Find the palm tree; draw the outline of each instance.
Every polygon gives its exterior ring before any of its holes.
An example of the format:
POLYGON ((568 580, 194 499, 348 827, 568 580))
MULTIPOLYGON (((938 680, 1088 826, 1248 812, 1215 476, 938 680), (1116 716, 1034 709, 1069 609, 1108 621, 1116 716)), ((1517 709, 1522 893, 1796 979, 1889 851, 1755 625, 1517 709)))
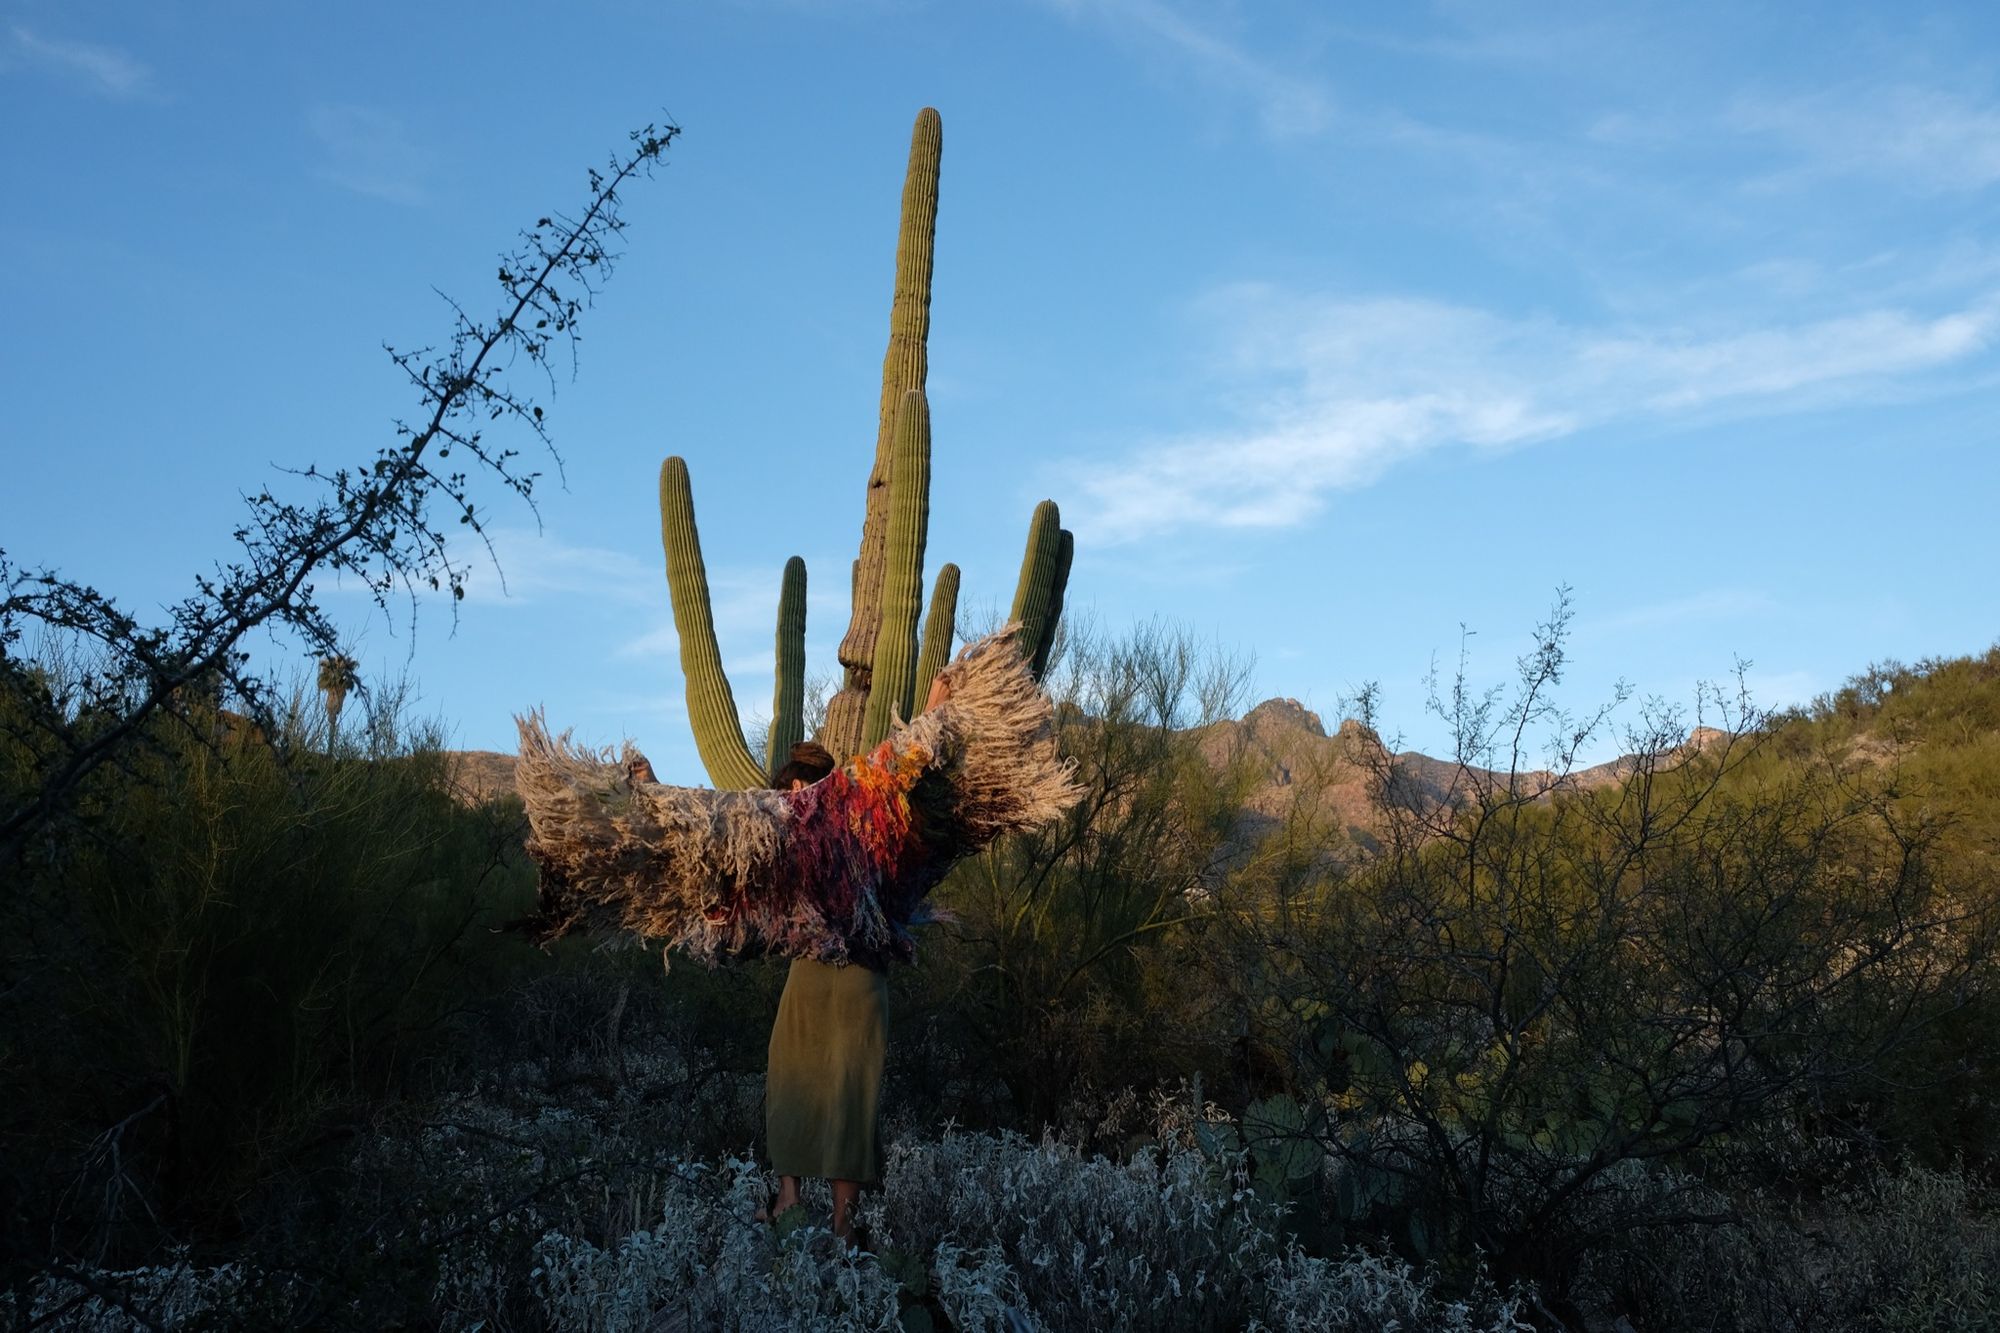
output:
POLYGON ((318 687, 323 693, 329 725, 329 741, 337 728, 337 720, 348 692, 358 687, 357 662, 349 656, 336 654, 324 657, 320 660, 318 672, 318 687))

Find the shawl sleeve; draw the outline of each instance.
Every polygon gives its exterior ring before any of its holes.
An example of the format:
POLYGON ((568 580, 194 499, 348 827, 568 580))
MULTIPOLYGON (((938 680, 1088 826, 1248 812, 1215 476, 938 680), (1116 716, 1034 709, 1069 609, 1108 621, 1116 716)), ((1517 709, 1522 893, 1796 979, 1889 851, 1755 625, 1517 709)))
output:
POLYGON ((538 910, 519 926, 543 944, 575 929, 623 930, 708 962, 760 952, 880 965, 909 959, 915 946, 909 928, 930 918, 927 896, 954 863, 1007 833, 1035 828, 1060 816, 1078 797, 1070 765, 1059 756, 1052 710, 1007 629, 970 645, 941 674, 951 690, 944 704, 896 727, 874 750, 848 760, 818 784, 796 792, 734 791, 630 783, 611 754, 578 748, 567 733, 552 739, 539 712, 518 719, 522 744, 516 778, 532 829, 527 849, 541 871, 538 910))

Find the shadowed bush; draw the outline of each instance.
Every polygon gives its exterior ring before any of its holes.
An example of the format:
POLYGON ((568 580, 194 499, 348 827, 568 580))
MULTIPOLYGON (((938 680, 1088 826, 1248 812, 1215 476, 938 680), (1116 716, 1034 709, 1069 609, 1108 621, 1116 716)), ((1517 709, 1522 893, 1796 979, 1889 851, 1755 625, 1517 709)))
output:
POLYGON ((244 736, 230 715, 212 706, 192 711, 190 725, 164 724, 125 765, 97 772, 62 840, 34 848, 10 878, 19 926, 6 947, 4 1085, 10 1223, 29 1227, 9 1237, 14 1262, 56 1237, 57 1249, 96 1260, 153 1249, 161 1236, 234 1226, 269 1177, 350 1113, 394 1092, 427 1087, 470 996, 488 992, 533 955, 489 930, 528 901, 517 812, 504 806, 469 807, 455 798, 449 760, 433 730, 400 734, 386 712, 358 737, 332 736, 302 694, 278 737, 244 736))

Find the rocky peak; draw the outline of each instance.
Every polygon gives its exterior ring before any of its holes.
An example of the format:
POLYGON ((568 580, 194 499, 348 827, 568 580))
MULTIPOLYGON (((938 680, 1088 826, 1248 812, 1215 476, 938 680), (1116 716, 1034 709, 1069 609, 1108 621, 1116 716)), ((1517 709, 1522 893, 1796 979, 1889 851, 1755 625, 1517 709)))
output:
POLYGON ((1340 739, 1352 743, 1361 743, 1373 746, 1381 746, 1379 734, 1373 729, 1354 717, 1342 720, 1337 734, 1340 739))
POLYGON ((1274 698, 1259 704, 1248 712, 1243 719, 1244 724, 1256 732, 1268 728, 1291 730, 1304 730, 1313 736, 1323 738, 1327 735, 1320 717, 1294 698, 1274 698))

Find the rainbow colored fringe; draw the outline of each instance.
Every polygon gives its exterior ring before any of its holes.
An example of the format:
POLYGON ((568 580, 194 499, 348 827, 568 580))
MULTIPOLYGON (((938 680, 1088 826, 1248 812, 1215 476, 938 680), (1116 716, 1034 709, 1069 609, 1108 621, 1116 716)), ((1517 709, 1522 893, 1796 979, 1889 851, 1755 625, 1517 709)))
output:
POLYGON ((926 898, 955 862, 1007 832, 1034 828, 1060 816, 1077 798, 1069 767, 1057 754, 1052 710, 1009 635, 1004 632, 972 644, 941 675, 951 688, 947 702, 898 728, 870 753, 851 759, 818 784, 795 792, 714 790, 628 783, 622 763, 549 736, 539 716, 519 718, 522 743, 517 779, 531 822, 528 850, 542 871, 540 905, 522 927, 542 943, 578 928, 626 930, 708 962, 764 952, 885 967, 914 956, 912 927, 936 918, 926 898))

